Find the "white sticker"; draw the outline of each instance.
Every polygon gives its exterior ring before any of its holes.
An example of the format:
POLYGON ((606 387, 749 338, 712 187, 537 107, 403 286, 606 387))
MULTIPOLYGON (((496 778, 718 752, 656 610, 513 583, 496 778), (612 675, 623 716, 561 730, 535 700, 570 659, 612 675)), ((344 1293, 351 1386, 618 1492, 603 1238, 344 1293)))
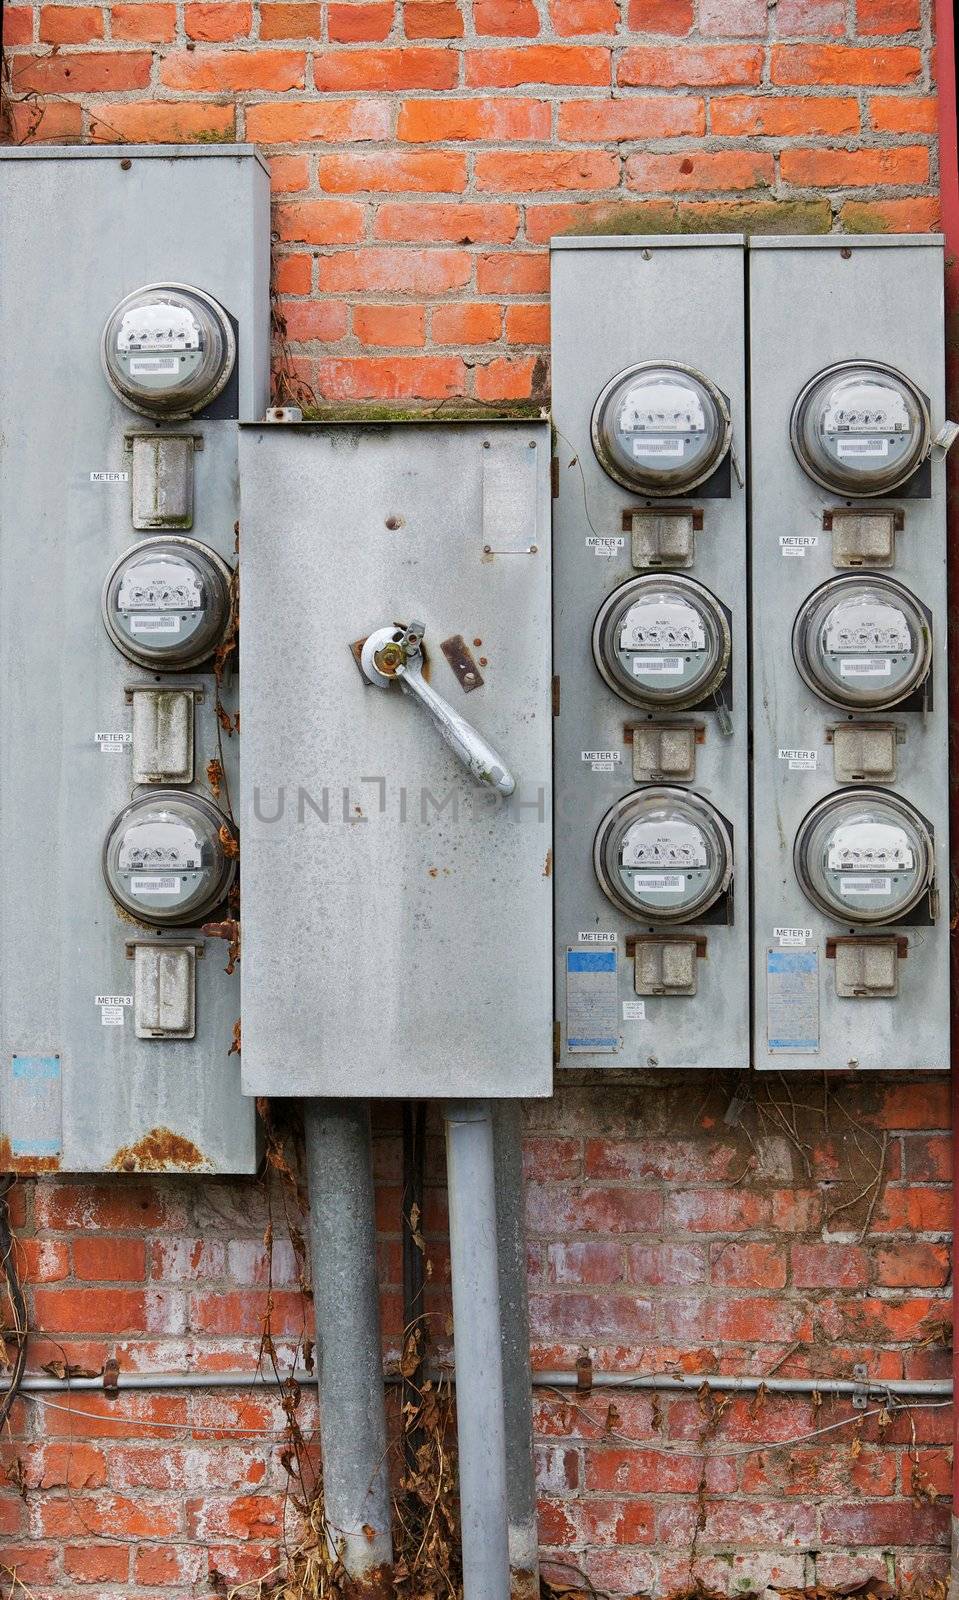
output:
POLYGON ((848 878, 840 878, 839 888, 841 893, 844 897, 852 895, 869 895, 884 896, 890 894, 892 887, 891 878, 887 876, 876 876, 862 875, 848 878))
POLYGON ((858 676, 889 676, 891 672, 891 661, 887 658, 881 657, 841 658, 839 665, 841 677, 858 676))
POLYGON ((164 616, 131 616, 130 621, 130 628, 132 633, 180 633, 181 620, 179 616, 166 615, 164 616))
POLYGON ((661 456, 680 457, 684 454, 685 444, 684 438, 662 438, 642 437, 633 439, 632 444, 634 457, 647 456, 661 456))
POLYGON ((633 888, 635 893, 664 893, 681 892, 685 890, 686 882, 685 874, 665 874, 658 876, 643 876, 639 874, 634 874, 633 888))
POLYGON ((632 660, 632 670, 634 676, 657 675, 682 675, 684 665, 683 658, 679 656, 641 656, 633 655, 632 660))
POLYGON ((812 937, 812 928, 802 928, 778 927, 773 929, 773 937, 780 946, 803 947, 812 937))
POLYGON ((585 543, 587 548, 605 552, 623 548, 625 544, 625 537, 603 536, 586 536, 585 543))
POLYGON ((641 1021, 646 1021, 646 1013, 645 1002, 641 1000, 624 1000, 622 1004, 622 1015, 624 1021, 634 1020, 641 1021))
POLYGON ((606 945, 616 945, 618 941, 618 933, 614 931, 580 931, 577 936, 580 943, 606 945))
POLYGON ((133 1006, 133 995, 109 995, 105 994, 95 996, 95 1001, 100 1011, 101 1026, 124 1026, 126 1010, 133 1006))
POLYGON ((177 376, 180 370, 180 364, 177 356, 130 356, 129 361, 129 371, 132 376, 177 376))
POLYGON ((154 895, 179 894, 181 889, 181 880, 179 876, 157 876, 153 877, 135 876, 131 878, 131 893, 145 895, 154 895))
POLYGON ((784 747, 778 749, 778 758, 787 763, 790 770, 816 770, 818 766, 818 752, 812 749, 788 748, 784 747))
POLYGON ((95 998, 96 1007, 133 1007, 133 996, 120 994, 97 994, 95 998))
POLYGON ((621 752, 612 750, 606 751, 583 751, 581 755, 582 761, 589 763, 592 771, 597 772, 612 772, 616 770, 617 764, 621 762, 622 756, 621 752))
POLYGON ((849 457, 884 457, 888 455, 889 443, 886 438, 865 438, 844 438, 837 441, 837 454, 840 458, 849 457))
POLYGON ((89 473, 89 481, 96 483, 125 483, 129 481, 129 474, 125 471, 103 470, 94 470, 89 473))
POLYGON ((804 557, 807 549, 812 549, 818 546, 818 535, 797 536, 781 535, 779 541, 782 557, 804 557))
POLYGON ((94 739, 101 753, 122 753, 126 747, 132 743, 132 735, 129 731, 120 730, 116 731, 101 731, 95 732, 94 739))

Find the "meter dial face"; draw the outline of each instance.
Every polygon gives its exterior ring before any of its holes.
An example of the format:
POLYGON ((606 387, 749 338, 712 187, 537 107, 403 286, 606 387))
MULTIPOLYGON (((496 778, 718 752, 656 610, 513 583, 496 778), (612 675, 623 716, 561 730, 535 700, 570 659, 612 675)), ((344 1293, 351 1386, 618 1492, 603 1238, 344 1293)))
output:
POLYGON ((929 827, 919 812, 902 799, 875 789, 838 792, 822 800, 809 812, 799 828, 794 845, 794 865, 798 881, 808 899, 828 916, 851 923, 885 923, 901 918, 918 904, 931 884, 934 867, 933 843, 929 827))
POLYGON ((857 361, 832 366, 812 379, 796 400, 790 423, 791 443, 801 466, 815 482, 841 495, 863 496, 887 494, 906 482, 928 455, 931 444, 931 426, 927 401, 907 376, 888 366, 857 361))
POLYGON ((858 576, 833 578, 811 594, 797 616, 793 627, 793 653, 798 670, 809 688, 832 705, 855 708, 880 708, 893 706, 908 696, 927 676, 932 662, 930 625, 915 596, 894 580, 879 576, 864 578, 858 576))
POLYGON ((699 796, 683 789, 663 786, 637 790, 619 800, 605 816, 597 832, 594 847, 594 866, 601 888, 616 906, 638 920, 660 922, 689 922, 705 913, 728 886, 733 870, 732 844, 728 826, 717 810, 699 796))
POLYGON ((731 444, 731 418, 725 397, 704 375, 679 364, 648 362, 629 367, 612 378, 599 396, 593 410, 591 429, 594 450, 605 471, 623 485, 653 495, 683 495, 706 480, 726 456, 731 444))
POLYGON ((108 834, 103 851, 103 868, 108 888, 116 901, 141 921, 163 925, 195 924, 222 902, 236 874, 236 852, 228 846, 235 836, 232 824, 221 811, 202 796, 160 789, 136 800, 117 816, 108 834))
POLYGON ((123 553, 107 577, 102 599, 102 617, 113 643, 129 659, 141 665, 175 670, 191 667, 209 657, 219 643, 230 618, 230 569, 215 551, 197 541, 180 536, 163 536, 147 539, 123 553))
POLYGON ((122 299, 108 318, 101 340, 101 358, 107 380, 123 402, 140 413, 172 420, 190 417, 208 405, 223 390, 233 370, 236 354, 235 336, 228 315, 218 303, 198 288, 175 283, 147 285, 122 299))
POLYGON ((596 666, 609 686, 630 703, 647 708, 685 708, 699 703, 717 688, 727 673, 731 650, 731 635, 725 612, 710 591, 696 581, 677 575, 649 574, 628 581, 610 595, 598 612, 593 628, 592 645, 596 666))

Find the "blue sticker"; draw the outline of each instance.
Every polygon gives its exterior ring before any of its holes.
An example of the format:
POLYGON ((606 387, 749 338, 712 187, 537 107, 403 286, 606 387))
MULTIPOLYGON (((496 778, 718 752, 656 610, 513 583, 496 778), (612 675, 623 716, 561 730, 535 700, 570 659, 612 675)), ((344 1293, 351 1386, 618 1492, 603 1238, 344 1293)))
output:
POLYGON ((588 950, 569 948, 566 954, 566 978, 567 1048, 569 1052, 617 1052, 621 1047, 618 1007, 618 953, 615 949, 588 950))
POLYGON ((10 1131, 10 1153, 13 1158, 58 1157, 62 1150, 61 1109, 61 1062, 58 1056, 13 1055, 11 1063, 11 1077, 9 1115, 10 1131))

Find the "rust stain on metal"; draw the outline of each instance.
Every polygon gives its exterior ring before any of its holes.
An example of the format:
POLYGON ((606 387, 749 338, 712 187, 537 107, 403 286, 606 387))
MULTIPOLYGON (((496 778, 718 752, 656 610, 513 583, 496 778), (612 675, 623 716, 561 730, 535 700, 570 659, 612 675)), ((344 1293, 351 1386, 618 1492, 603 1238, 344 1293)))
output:
POLYGON ((0 1171, 16 1173, 25 1176, 33 1176, 60 1171, 61 1159, 59 1154, 38 1156, 26 1155, 14 1155, 9 1137, 3 1135, 0 1139, 0 1171))
POLYGON ((394 1600, 396 1590, 392 1565, 383 1563, 364 1573, 352 1576, 349 1581, 349 1593, 352 1600, 394 1600))
POLYGON ((553 865, 553 852, 551 848, 547 850, 542 875, 545 879, 551 877, 553 865))
POLYGON ((110 1170, 129 1172, 154 1171, 184 1171, 211 1170, 211 1165, 197 1146, 187 1138, 163 1126, 152 1129, 135 1144, 119 1148, 110 1164, 110 1170))
POLYGON ((511 1600, 539 1600, 541 1589, 538 1574, 528 1569, 513 1567, 510 1574, 511 1600))
POLYGON ((454 635, 441 642, 440 647, 464 692, 468 694, 484 684, 484 678, 462 635, 454 635))

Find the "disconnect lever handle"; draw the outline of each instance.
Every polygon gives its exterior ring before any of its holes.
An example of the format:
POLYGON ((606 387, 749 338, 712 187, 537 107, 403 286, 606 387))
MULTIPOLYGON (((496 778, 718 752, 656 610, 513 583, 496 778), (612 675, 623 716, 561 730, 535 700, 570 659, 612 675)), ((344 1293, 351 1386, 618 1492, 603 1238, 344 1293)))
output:
POLYGON ((460 714, 424 680, 421 642, 424 630, 423 623, 413 622, 406 628, 393 627, 376 630, 364 643, 361 653, 361 668, 368 682, 379 687, 388 687, 392 681, 398 682, 403 692, 416 700, 430 716, 447 744, 476 781, 492 788, 506 798, 515 791, 515 780, 502 758, 470 722, 460 714))

